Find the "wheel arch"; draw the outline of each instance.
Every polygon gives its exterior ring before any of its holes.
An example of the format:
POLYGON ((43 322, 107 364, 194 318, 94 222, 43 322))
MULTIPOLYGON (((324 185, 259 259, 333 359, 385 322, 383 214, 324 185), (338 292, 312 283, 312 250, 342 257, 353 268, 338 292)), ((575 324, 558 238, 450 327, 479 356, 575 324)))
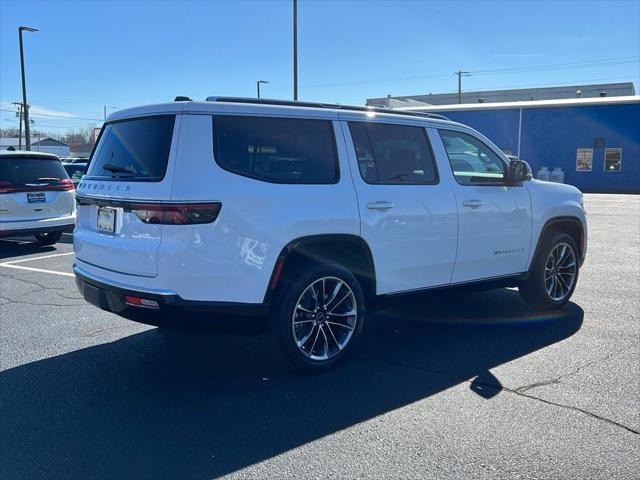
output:
POLYGON ((580 266, 584 262, 584 258, 586 249, 585 241, 586 237, 585 226, 581 220, 577 217, 571 216, 558 216, 547 220, 543 226, 538 237, 535 249, 530 259, 529 270, 531 269, 539 252, 542 240, 550 231, 560 231, 566 233, 572 237, 578 247, 580 262, 580 266))
POLYGON ((325 262, 335 262, 350 270, 360 282, 367 299, 376 295, 376 285, 375 268, 371 251, 366 241, 357 235, 347 234, 320 234, 296 238, 285 245, 278 256, 273 269, 265 296, 264 302, 269 304, 276 287, 289 276, 295 274, 296 270, 310 264, 321 264, 325 262))

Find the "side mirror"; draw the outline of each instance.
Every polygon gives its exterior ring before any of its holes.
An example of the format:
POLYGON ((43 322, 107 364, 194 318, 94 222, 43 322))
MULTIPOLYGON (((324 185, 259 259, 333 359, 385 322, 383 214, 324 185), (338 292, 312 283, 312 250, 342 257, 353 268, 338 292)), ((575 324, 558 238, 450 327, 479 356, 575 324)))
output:
POLYGON ((533 177, 531 169, 529 165, 526 161, 522 160, 514 160, 516 159, 510 161, 509 168, 509 178, 512 184, 521 184, 522 182, 531 180, 533 177))

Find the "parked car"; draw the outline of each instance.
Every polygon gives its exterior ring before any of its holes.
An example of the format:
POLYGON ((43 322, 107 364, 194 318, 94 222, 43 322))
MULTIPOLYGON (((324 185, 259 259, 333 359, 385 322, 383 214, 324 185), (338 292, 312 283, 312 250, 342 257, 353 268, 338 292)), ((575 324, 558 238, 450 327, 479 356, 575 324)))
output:
POLYGON ((60 160, 64 163, 82 163, 87 164, 90 158, 86 157, 64 157, 60 160))
POLYGON ((57 155, 35 152, 16 152, 0 153, 0 237, 34 235, 39 244, 48 245, 56 243, 64 230, 72 229, 75 221, 76 212, 74 196, 75 192, 73 184, 57 155))
POLYGON ((87 171, 88 163, 71 163, 63 162, 62 164, 67 173, 75 187, 79 183, 83 175, 85 175, 87 171))
MULTIPOLYGON (((326 368, 348 354, 362 331, 367 306, 376 296, 389 296, 460 285, 517 286, 525 300, 537 309, 558 309, 571 299, 586 252, 587 230, 581 192, 574 187, 535 181, 525 161, 509 160, 493 143, 470 127, 431 115, 357 107, 278 101, 213 98, 206 102, 184 101, 130 109, 113 114, 105 124, 88 172, 78 186, 78 220, 74 236, 75 272, 79 288, 87 301, 129 319, 157 325, 186 327, 202 313, 268 314, 269 326, 279 347, 298 368, 326 368)), ((216 322, 215 315, 203 321, 216 322)))

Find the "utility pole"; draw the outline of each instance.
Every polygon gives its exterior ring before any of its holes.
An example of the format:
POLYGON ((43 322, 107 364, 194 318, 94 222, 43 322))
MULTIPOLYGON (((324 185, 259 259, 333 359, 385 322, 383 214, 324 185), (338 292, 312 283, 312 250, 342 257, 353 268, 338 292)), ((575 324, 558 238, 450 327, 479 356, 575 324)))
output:
POLYGON ((22 150, 22 125, 23 109, 22 102, 12 102, 12 104, 18 106, 18 112, 17 112, 19 119, 19 150, 22 150))
MULTIPOLYGON (((105 123, 107 119, 107 105, 104 105, 103 108, 103 117, 105 123)), ((115 106, 109 106, 110 109, 116 109, 119 107, 115 106)))
POLYGON ((23 31, 34 32, 38 31, 38 29, 31 27, 20 26, 18 29, 19 33, 19 44, 21 68, 21 73, 23 96, 23 106, 25 130, 25 136, 26 150, 29 151, 31 150, 29 123, 29 106, 27 102, 26 86, 24 61, 23 44, 23 31))
POLYGON ((297 0, 293 0, 293 93, 294 101, 298 101, 298 62, 297 39, 297 0))
POLYGON ((470 72, 466 71, 462 71, 460 70, 456 72, 455 72, 458 77, 458 104, 462 104, 462 84, 461 80, 462 76, 471 76, 470 72))
POLYGON ((270 83, 269 81, 259 80, 257 82, 256 80, 257 92, 257 98, 259 99, 261 98, 260 91, 260 84, 266 84, 270 83))

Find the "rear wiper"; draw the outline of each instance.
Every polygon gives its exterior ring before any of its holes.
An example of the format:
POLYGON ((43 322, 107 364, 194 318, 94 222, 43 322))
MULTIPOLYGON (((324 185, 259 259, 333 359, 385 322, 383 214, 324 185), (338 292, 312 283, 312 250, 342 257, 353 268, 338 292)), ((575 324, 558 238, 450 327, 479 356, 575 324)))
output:
POLYGON ((135 172, 129 168, 128 167, 124 167, 107 163, 109 164, 105 164, 101 167, 105 170, 110 171, 116 173, 124 173, 135 174, 135 172))

